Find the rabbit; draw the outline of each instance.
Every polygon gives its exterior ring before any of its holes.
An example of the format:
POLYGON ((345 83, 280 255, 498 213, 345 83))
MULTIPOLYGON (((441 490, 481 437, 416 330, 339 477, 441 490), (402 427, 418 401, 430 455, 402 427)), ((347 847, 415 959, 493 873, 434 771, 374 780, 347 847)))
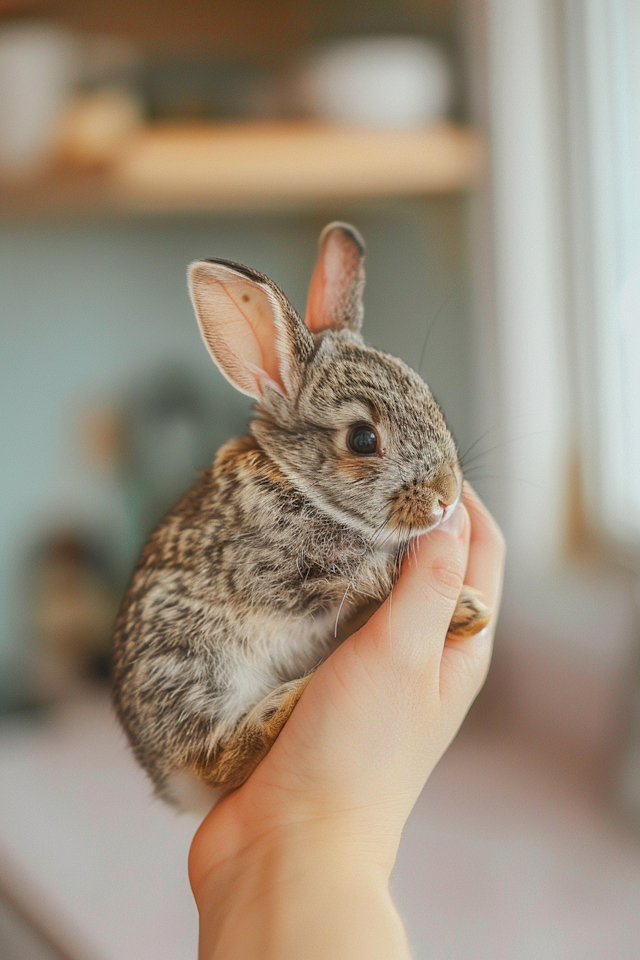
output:
MULTIPOLYGON (((222 259, 199 260, 189 267, 189 290, 204 343, 223 375, 240 391, 256 400, 256 413, 247 436, 230 441, 150 537, 137 564, 116 621, 113 654, 114 706, 138 760, 151 778, 157 795, 178 807, 203 812, 244 783, 272 745, 316 669, 338 644, 390 595, 410 539, 433 528, 457 507, 463 482, 455 443, 437 404, 423 380, 399 359, 364 344, 360 332, 363 318, 364 242, 353 226, 335 222, 322 231, 304 322, 276 284, 253 269, 222 259)), ((477 592, 464 587, 449 631, 456 637, 472 635, 488 624, 489 614, 477 592)))

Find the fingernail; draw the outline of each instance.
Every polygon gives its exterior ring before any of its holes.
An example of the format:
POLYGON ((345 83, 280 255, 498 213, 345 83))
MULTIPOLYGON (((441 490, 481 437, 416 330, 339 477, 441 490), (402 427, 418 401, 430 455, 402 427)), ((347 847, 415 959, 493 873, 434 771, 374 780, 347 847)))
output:
POLYGON ((459 503, 456 508, 448 518, 438 525, 438 529, 443 530, 453 537, 459 537, 464 529, 466 519, 464 510, 459 503))

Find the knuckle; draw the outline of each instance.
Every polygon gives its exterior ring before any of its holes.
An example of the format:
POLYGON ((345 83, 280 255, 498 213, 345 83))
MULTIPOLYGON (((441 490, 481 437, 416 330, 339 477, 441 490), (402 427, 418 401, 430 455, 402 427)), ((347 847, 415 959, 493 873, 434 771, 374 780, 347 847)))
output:
POLYGON ((446 600, 454 602, 458 599, 463 586, 463 573, 459 561, 449 556, 440 556, 435 558, 431 566, 433 590, 446 600))

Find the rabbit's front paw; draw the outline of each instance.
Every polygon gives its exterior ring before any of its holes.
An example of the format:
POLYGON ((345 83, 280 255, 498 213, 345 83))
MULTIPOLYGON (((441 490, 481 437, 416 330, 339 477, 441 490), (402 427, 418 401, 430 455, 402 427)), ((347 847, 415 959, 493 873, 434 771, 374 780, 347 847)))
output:
POLYGON ((462 590, 449 629, 449 634, 462 639, 474 635, 484 628, 490 621, 490 612, 483 602, 478 591, 465 585, 462 590))

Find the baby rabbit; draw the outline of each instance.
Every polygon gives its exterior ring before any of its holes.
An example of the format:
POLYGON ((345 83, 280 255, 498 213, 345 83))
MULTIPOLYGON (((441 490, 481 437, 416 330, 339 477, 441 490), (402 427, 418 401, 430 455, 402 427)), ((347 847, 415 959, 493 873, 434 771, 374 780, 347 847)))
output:
MULTIPOLYGON (((462 477, 456 447, 439 408, 422 379, 398 359, 365 345, 360 335, 363 313, 363 241, 352 226, 333 222, 322 233, 304 324, 281 290, 266 277, 242 265, 218 259, 197 261, 188 269, 191 296, 205 344, 219 369, 238 390, 256 399, 256 415, 249 435, 223 445, 213 463, 153 532, 136 567, 116 622, 113 659, 114 704, 139 762, 150 775, 158 795, 180 807, 207 810, 223 794, 241 785, 268 751, 316 669, 354 625, 389 596, 410 539, 434 527, 455 508, 461 494, 462 477)), ((456 636, 472 635, 488 623, 488 612, 475 592, 464 587, 450 630, 456 636)))

